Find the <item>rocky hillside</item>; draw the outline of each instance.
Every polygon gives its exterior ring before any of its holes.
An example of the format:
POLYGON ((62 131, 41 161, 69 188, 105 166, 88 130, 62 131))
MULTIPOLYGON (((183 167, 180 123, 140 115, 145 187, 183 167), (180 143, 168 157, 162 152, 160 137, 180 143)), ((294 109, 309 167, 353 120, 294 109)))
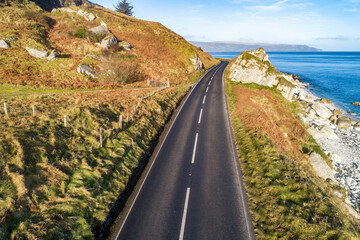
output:
POLYGON ((189 81, 195 78, 199 70, 212 66, 216 61, 208 54, 193 46, 180 36, 158 23, 139 20, 101 7, 89 4, 77 5, 86 1, 53 1, 35 1, 40 5, 51 12, 44 11, 36 4, 27 0, 21 1, 7 1, 0 4, 0 77, 0 84, 6 84, 46 88, 118 88, 126 84, 136 83, 132 86, 143 86, 150 80, 160 79, 173 85, 189 81), (55 9, 51 8, 55 6, 71 6, 55 9))

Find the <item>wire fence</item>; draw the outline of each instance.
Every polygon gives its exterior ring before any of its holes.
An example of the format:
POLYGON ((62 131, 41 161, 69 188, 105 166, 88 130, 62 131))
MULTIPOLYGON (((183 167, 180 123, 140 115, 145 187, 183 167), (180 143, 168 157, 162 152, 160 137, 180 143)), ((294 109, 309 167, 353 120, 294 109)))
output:
MULTIPOLYGON (((47 120, 51 120, 57 122, 65 128, 70 127, 74 124, 73 117, 68 114, 62 114, 57 111, 56 108, 52 109, 42 107, 42 108, 34 104, 23 107, 13 106, 7 102, 3 102, 3 108, 0 112, 1 117, 7 119, 16 118, 25 119, 34 118, 45 116, 47 120)), ((115 128, 119 129, 123 129, 130 123, 136 121, 136 115, 141 104, 145 100, 152 97, 164 88, 164 86, 152 92, 142 95, 136 95, 137 100, 135 100, 136 104, 127 108, 126 111, 122 111, 117 118, 117 122, 114 127, 114 121, 108 122, 103 122, 98 130, 99 136, 99 145, 102 149, 103 146, 104 134, 110 131, 110 132, 115 128)), ((66 109, 67 112, 72 112, 70 111, 76 108, 71 109, 66 109)), ((22 120, 25 124, 31 121, 26 121, 22 120)))

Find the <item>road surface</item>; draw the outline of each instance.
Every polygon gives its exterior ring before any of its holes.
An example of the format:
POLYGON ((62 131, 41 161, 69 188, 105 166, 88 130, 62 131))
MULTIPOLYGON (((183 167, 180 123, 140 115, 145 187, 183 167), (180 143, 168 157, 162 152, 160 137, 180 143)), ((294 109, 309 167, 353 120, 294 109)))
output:
POLYGON ((212 69, 201 79, 188 96, 169 129, 154 157, 138 188, 124 213, 111 238, 121 240, 209 240, 254 239, 253 227, 247 205, 247 199, 243 187, 240 170, 237 160, 231 134, 224 90, 223 73, 228 63, 223 62, 212 69))

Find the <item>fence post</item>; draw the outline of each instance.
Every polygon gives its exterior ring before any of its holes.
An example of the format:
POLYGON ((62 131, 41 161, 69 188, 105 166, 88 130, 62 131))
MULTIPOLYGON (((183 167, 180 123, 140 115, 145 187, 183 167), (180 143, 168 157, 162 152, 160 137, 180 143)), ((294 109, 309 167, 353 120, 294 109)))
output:
POLYGON ((119 117, 119 128, 122 129, 123 121, 123 117, 121 114, 119 117))
POLYGON ((32 105, 33 117, 37 116, 36 115, 35 110, 35 105, 32 105))
POLYGON ((136 113, 136 106, 134 106, 133 117, 136 113))
POLYGON ((8 115, 7 105, 8 104, 4 103, 4 107, 5 115, 8 115))
POLYGON ((128 124, 129 120, 129 113, 127 113, 127 119, 126 121, 128 124))
POLYGON ((67 127, 67 117, 68 116, 64 115, 64 126, 67 127))
POLYGON ((102 149, 103 145, 103 138, 102 134, 103 130, 102 128, 99 129, 100 137, 100 146, 102 149))

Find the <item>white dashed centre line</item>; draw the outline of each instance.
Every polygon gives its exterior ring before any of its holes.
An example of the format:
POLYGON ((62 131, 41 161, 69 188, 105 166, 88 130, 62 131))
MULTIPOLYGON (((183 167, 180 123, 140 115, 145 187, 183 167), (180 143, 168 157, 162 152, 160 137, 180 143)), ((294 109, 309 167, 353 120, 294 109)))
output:
POLYGON ((207 87, 206 92, 207 93, 209 89, 209 87, 207 87))
POLYGON ((205 104, 206 96, 206 94, 203 99, 202 105, 203 104, 205 104))
POLYGON ((183 240, 184 236, 185 226, 186 222, 186 218, 188 206, 190 192, 190 188, 187 188, 186 196, 185 201, 184 209, 182 219, 181 228, 180 233, 179 240, 183 240))
POLYGON ((193 152, 192 159, 191 163, 194 164, 195 160, 196 149, 197 147, 198 137, 198 133, 196 133, 195 142, 193 152))
POLYGON ((203 109, 201 109, 199 118, 198 123, 199 125, 201 123, 202 113, 203 113, 203 109))

